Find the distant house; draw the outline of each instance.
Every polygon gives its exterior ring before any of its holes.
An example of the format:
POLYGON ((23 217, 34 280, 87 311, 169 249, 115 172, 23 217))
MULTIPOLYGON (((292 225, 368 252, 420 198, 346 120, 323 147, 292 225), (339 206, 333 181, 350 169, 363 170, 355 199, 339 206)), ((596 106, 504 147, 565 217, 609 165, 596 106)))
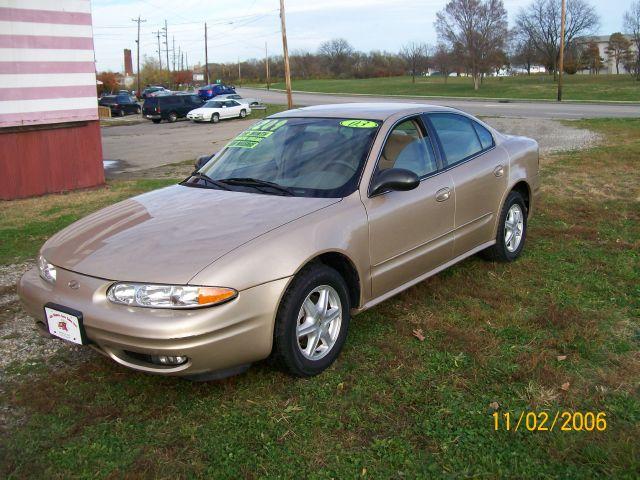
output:
MULTIPOLYGON (((595 42, 598 46, 599 52, 603 62, 603 66, 599 73, 608 74, 617 74, 616 69, 615 60, 609 57, 606 50, 608 46, 610 37, 609 35, 603 35, 599 36, 584 36, 575 38, 575 43, 580 47, 585 47, 590 43, 595 42)), ((625 67, 623 63, 620 63, 619 68, 620 74, 626 74, 630 73, 625 67)), ((629 35, 623 35, 627 40, 632 41, 633 36, 629 35)), ((635 43, 632 42, 631 51, 636 51, 635 43)), ((579 70, 578 73, 589 73, 589 70, 585 69, 586 70, 579 70)))
POLYGON ((0 22, 4 25, 0 31, 0 199, 6 200, 99 185, 104 183, 100 129, 98 118, 94 53, 90 0, 0 0, 0 22))

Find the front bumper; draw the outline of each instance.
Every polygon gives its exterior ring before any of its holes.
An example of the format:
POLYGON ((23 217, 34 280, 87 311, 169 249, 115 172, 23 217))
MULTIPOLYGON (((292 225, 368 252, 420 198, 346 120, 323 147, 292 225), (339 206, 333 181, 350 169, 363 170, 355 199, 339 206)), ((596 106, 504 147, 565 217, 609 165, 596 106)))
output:
POLYGON ((274 321, 279 302, 288 282, 288 278, 273 281, 241 291, 233 301, 214 307, 186 310, 155 309, 123 306, 110 303, 106 297, 107 288, 114 282, 79 274, 58 268, 56 284, 52 285, 41 279, 36 268, 24 274, 18 285, 18 293, 26 309, 45 330, 44 305, 51 302, 78 310, 83 313, 83 322, 89 344, 118 363, 137 370, 165 375, 196 376, 248 364, 266 358, 271 353, 274 321), (157 365, 146 358, 159 355, 188 357, 187 363, 176 366, 157 365), (73 280, 80 285, 74 290, 68 286, 73 280))

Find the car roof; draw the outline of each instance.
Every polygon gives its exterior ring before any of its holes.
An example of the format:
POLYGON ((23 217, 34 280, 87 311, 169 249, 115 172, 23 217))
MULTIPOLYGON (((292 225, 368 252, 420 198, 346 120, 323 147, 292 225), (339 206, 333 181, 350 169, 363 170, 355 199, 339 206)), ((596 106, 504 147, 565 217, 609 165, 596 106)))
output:
POLYGON ((299 108, 274 114, 270 118, 281 117, 302 117, 345 118, 351 117, 368 119, 383 120, 400 113, 410 114, 426 112, 459 112, 453 108, 428 104, 414 103, 364 103, 352 103, 319 105, 299 108))

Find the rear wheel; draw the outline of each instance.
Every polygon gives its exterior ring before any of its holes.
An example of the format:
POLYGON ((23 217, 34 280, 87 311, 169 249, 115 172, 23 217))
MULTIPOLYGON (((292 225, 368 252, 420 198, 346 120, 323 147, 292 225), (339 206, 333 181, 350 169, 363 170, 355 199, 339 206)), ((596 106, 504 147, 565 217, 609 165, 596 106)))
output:
POLYGON ((507 197, 503 206, 496 235, 496 243, 491 247, 487 249, 483 252, 483 256, 490 260, 506 262, 512 261, 519 257, 524 247, 527 230, 527 209, 522 195, 516 191, 511 191, 507 197))
POLYGON ((170 112, 168 116, 168 121, 171 123, 175 123, 178 119, 178 117, 176 112, 170 112))
POLYGON ((220 117, 218 113, 213 113, 211 117, 211 123, 218 123, 220 119, 220 117))
POLYGON ((306 267, 297 274, 284 296, 278 310, 274 335, 274 358, 291 373, 296 376, 307 377, 317 375, 326 369, 337 359, 346 339, 350 318, 350 304, 345 281, 339 273, 326 265, 313 264, 306 267))
POLYGON ((246 110, 244 109, 243 108, 240 112, 240 113, 239 117, 241 118, 245 118, 247 114, 246 110))

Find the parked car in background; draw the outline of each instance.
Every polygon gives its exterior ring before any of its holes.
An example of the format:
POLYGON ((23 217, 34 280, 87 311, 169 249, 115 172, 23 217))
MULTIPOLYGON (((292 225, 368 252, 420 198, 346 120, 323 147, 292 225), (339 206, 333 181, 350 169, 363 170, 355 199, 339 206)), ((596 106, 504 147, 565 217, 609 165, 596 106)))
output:
POLYGON ((124 116, 128 114, 141 114, 141 108, 134 98, 128 94, 119 94, 117 95, 110 95, 104 96, 99 99, 98 104, 101 106, 109 107, 111 111, 111 116, 124 116))
POLYGON ((163 119, 172 123, 176 121, 180 118, 186 117, 189 112, 202 105, 203 101, 196 95, 190 94, 167 94, 169 95, 149 96, 145 100, 142 109, 144 117, 151 120, 155 123, 160 123, 163 119))
POLYGON ((150 86, 148 87, 147 87, 141 92, 140 97, 141 99, 145 99, 148 97, 158 93, 159 92, 163 92, 168 91, 167 89, 161 86, 150 86))
POLYGON ((198 89, 198 95, 204 100, 208 100, 215 97, 219 95, 230 94, 235 94, 236 92, 234 88, 230 86, 223 84, 210 84, 212 85, 207 85, 198 89))
POLYGON ((216 99, 207 101, 203 106, 189 112, 187 118, 195 122, 208 122, 217 123, 220 119, 231 118, 244 118, 251 113, 250 105, 241 103, 235 100, 220 100, 216 99))
POLYGON ((227 94, 219 95, 214 98, 217 100, 236 100, 237 102, 251 106, 256 106, 261 104, 261 100, 254 98, 249 98, 243 97, 239 94, 235 93, 236 94, 227 94))
MULTIPOLYGON (((360 313, 476 253, 501 262, 516 261, 525 247, 528 219, 536 208, 540 182, 538 144, 527 137, 504 135, 470 115, 451 108, 422 104, 365 103, 315 106, 281 112, 252 125, 179 184, 140 195, 90 215, 49 238, 40 251, 38 265, 23 275, 17 290, 27 310, 45 333, 78 344, 89 345, 120 364, 139 371, 204 380, 238 373, 269 356, 296 376, 318 375, 335 361, 345 343, 352 313, 360 313)), ((486 275, 487 269, 468 266, 466 275, 486 275)), ((537 275, 522 264, 522 275, 537 275)), ((373 360, 353 358, 349 361, 367 363, 373 360)))

